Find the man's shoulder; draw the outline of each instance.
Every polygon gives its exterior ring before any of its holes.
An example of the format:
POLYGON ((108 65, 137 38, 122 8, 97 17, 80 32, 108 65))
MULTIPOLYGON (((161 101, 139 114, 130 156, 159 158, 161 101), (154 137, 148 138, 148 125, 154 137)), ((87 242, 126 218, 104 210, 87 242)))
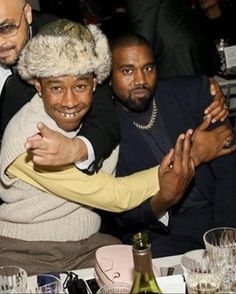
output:
POLYGON ((158 80, 158 86, 164 87, 177 86, 195 85, 199 85, 199 84, 204 82, 208 80, 206 76, 200 75, 194 75, 192 76, 181 76, 177 77, 165 78, 158 80))
POLYGON ((32 134, 33 132, 37 132, 36 124, 40 118, 42 121, 42 111, 39 110, 42 108, 40 99, 37 99, 35 95, 31 100, 24 105, 11 119, 8 124, 4 132, 4 137, 6 137, 10 138, 15 135, 17 134, 21 134, 21 136, 28 136, 32 134))
POLYGON ((171 96, 179 97, 179 99, 186 99, 186 97, 188 97, 194 99, 194 97, 199 97, 199 93, 204 96, 208 95, 209 87, 209 82, 207 77, 205 76, 181 76, 179 77, 162 79, 157 82, 157 95, 166 97, 165 96, 169 94, 171 96))

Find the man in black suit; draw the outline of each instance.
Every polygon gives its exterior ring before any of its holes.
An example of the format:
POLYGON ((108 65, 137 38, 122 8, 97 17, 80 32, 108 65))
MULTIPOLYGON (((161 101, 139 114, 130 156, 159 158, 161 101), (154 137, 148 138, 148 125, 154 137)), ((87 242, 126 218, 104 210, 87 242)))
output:
POLYGON ((122 176, 151 167, 161 161, 163 156, 173 145, 179 133, 183 132, 189 127, 195 130, 192 148, 192 157, 197 167, 194 179, 187 189, 183 198, 175 205, 171 205, 169 209, 169 221, 163 223, 158 220, 167 211, 157 214, 152 208, 149 200, 136 209, 116 215, 114 213, 106 224, 111 224, 111 219, 115 220, 115 228, 120 228, 120 236, 124 242, 130 242, 130 237, 135 231, 143 229, 149 232, 154 257, 178 254, 197 248, 204 248, 202 236, 207 229, 218 226, 236 226, 236 216, 235 212, 236 198, 236 184, 235 180, 236 168, 236 153, 229 154, 231 146, 232 135, 223 136, 225 126, 219 123, 218 127, 207 120, 203 121, 204 110, 211 100, 208 78, 201 76, 175 78, 157 81, 157 71, 155 66, 153 53, 149 44, 140 35, 127 35, 117 39, 112 46, 112 71, 111 80, 114 93, 117 102, 116 106, 121 126, 121 138, 119 158, 116 172, 116 176, 122 176))
MULTIPOLYGON (((31 36, 36 35, 40 28, 45 24, 55 19, 55 16, 47 15, 42 15, 36 12, 32 12, 31 5, 24 0, 4 0, 0 2, 0 59, 1 71, 6 71, 6 68, 10 68, 15 74, 9 76, 2 91, 0 101, 0 137, 1 137, 8 122, 15 113, 27 102, 32 98, 35 93, 35 89, 23 81, 15 71, 15 67, 20 53, 31 36)), ((91 172, 96 171, 105 157, 109 155, 111 151, 117 144, 119 140, 119 128, 118 121, 116 117, 109 87, 107 86, 99 86, 95 94, 93 106, 85 119, 82 127, 78 135, 81 137, 74 139, 78 146, 79 154, 78 159, 82 161, 81 168, 91 172)), ((74 149, 71 149, 71 155, 74 149)))

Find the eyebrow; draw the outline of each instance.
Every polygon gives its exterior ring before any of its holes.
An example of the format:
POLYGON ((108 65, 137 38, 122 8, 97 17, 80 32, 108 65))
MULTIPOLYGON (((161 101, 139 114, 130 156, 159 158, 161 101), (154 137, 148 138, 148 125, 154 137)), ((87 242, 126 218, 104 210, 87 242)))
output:
MULTIPOLYGON (((63 81, 63 80, 59 78, 54 78, 56 79, 52 78, 49 78, 51 79, 47 81, 49 85, 50 84, 54 83, 58 84, 65 81, 63 81)), ((83 76, 77 77, 75 81, 85 81, 83 80, 89 81, 90 77, 87 75, 85 76, 83 76)))
POLYGON ((7 23, 13 23, 14 21, 14 19, 6 18, 8 19, 4 19, 1 23, 0 21, 0 26, 1 26, 7 23))

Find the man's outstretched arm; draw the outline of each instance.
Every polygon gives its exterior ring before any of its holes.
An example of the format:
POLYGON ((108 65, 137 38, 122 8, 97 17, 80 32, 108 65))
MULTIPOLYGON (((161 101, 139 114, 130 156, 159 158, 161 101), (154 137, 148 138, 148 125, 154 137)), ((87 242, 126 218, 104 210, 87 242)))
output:
POLYGON ((79 171, 72 165, 63 168, 39 169, 35 166, 29 156, 25 153, 20 156, 10 165, 5 173, 8 175, 6 181, 20 179, 37 188, 69 200, 93 207, 110 211, 119 212, 134 208, 153 195, 156 200, 153 205, 153 209, 158 214, 180 199, 193 175, 194 171, 190 154, 191 131, 189 131, 185 134, 181 134, 178 139, 175 148, 166 156, 161 164, 160 173, 158 174, 159 167, 151 168, 126 177, 116 177, 100 172, 91 176, 89 176, 79 171))

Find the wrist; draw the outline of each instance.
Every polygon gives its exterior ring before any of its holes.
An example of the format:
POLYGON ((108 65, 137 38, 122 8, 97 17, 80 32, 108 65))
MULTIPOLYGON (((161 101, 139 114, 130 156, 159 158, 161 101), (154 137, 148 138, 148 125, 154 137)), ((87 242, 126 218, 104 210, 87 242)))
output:
POLYGON ((167 200, 163 197, 162 198, 162 193, 159 191, 158 191, 155 196, 152 197, 151 202, 151 209, 155 217, 159 218, 163 216, 171 205, 171 201, 167 200))
POLYGON ((193 150, 191 150, 191 158, 194 164, 195 168, 199 166, 201 163, 201 161, 199 157, 195 154, 193 150))
POLYGON ((71 150, 70 155, 71 163, 74 163, 78 161, 82 161, 87 160, 88 156, 87 147, 83 140, 82 140, 79 138, 76 137, 71 140, 71 150))

